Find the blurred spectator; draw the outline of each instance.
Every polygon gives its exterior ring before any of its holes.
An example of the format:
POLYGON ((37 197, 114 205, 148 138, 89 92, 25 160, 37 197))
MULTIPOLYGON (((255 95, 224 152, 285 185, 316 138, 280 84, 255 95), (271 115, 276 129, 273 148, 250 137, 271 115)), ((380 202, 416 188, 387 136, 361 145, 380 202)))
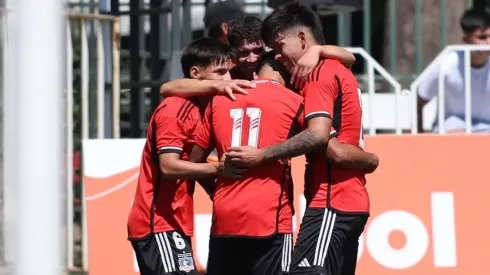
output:
POLYGON ((228 1, 218 2, 210 5, 207 9, 204 18, 204 23, 208 33, 208 36, 219 40, 223 43, 228 44, 228 23, 229 21, 246 15, 242 8, 233 0, 226 0, 228 1))
MULTIPOLYGON (((228 23, 229 21, 246 15, 242 8, 235 2, 231 0, 219 2, 210 5, 207 9, 203 20, 208 33, 208 36, 219 40, 223 43, 228 44, 227 33, 228 35, 228 23)), ((180 64, 180 59, 182 52, 172 52, 171 64, 169 64, 169 81, 182 78, 184 77, 180 64)))
MULTIPOLYGON (((471 81, 472 130, 474 132, 490 132, 490 77, 489 52, 485 51, 475 51, 471 53, 471 78, 467 80, 464 79, 464 52, 451 52, 442 61, 443 66, 437 66, 432 70, 421 84, 418 91, 418 124, 419 132, 423 132, 423 114, 422 110, 426 103, 438 95, 438 81, 439 71, 442 67, 445 86, 445 105, 444 132, 448 133, 461 132, 465 132, 465 93, 464 85, 466 81, 471 81)), ((490 13, 482 9, 473 8, 466 11, 461 18, 460 23, 463 33, 462 39, 464 43, 476 45, 490 45, 490 13)), ((433 131, 438 132, 437 118, 434 124, 433 131)))

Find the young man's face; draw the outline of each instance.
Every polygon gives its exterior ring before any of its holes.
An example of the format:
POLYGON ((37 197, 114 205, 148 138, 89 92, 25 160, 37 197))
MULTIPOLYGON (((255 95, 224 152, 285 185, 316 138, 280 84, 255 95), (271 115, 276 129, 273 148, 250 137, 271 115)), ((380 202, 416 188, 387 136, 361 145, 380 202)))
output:
POLYGON ((198 67, 196 66, 191 68, 191 77, 202 80, 232 80, 229 71, 234 65, 232 61, 224 61, 216 64, 212 64, 206 67, 198 67))
MULTIPOLYGON (((464 42, 475 45, 490 45, 490 26, 489 28, 483 29, 478 29, 472 32, 473 33, 466 34, 463 38, 464 42)), ((475 51, 473 52, 472 53, 472 64, 475 65, 481 65, 485 64, 490 54, 490 52, 486 51, 475 51)))
POLYGON ((273 40, 273 48, 276 53, 276 59, 282 63, 286 68, 290 73, 299 59, 304 53, 306 49, 306 43, 304 37, 304 33, 296 29, 291 29, 276 34, 273 40))
POLYGON ((258 41, 252 42, 244 41, 241 46, 237 50, 237 65, 239 69, 247 80, 253 80, 255 77, 255 73, 258 62, 260 58, 265 52, 265 45, 262 41, 258 41))

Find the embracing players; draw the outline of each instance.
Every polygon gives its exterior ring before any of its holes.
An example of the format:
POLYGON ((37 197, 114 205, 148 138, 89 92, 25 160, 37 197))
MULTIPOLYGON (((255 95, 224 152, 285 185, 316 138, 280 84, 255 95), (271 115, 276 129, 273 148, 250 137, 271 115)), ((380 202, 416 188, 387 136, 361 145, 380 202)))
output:
MULTIPOLYGON (((230 72, 231 76, 234 80, 220 81, 205 81, 186 78, 174 80, 166 83, 161 86, 160 92, 163 97, 174 96, 184 97, 215 94, 225 94, 234 99, 233 92, 238 93, 247 93, 243 88, 251 88, 255 85, 249 80, 253 80, 256 75, 257 64, 259 59, 265 52, 265 44, 261 36, 261 20, 252 16, 245 16, 228 22, 228 40, 237 57, 236 60, 236 65, 230 72)), ((305 52, 302 59, 297 63, 293 72, 292 78, 298 88, 303 86, 308 74, 308 73, 314 69, 320 57, 338 60, 348 68, 355 62, 355 58, 353 54, 340 47, 331 45, 318 45, 305 52)))
MULTIPOLYGON (((289 271, 292 248, 293 187, 289 158, 267 162, 252 168, 239 180, 218 177, 213 202, 213 212, 207 269, 207 275, 223 275, 227 274, 242 275, 279 275, 289 271)), ((303 128, 304 114, 303 97, 284 87, 289 81, 288 72, 274 58, 274 52, 265 53, 259 65, 257 73, 259 78, 255 80, 256 88, 248 89, 248 95, 236 95, 236 100, 232 101, 225 97, 214 97, 210 102, 205 113, 203 123, 196 136, 196 144, 191 154, 191 159, 204 160, 208 153, 216 147, 220 158, 230 146, 246 145, 261 148, 279 143, 295 135, 303 128)), ((364 152, 355 146, 341 144, 334 138, 327 154, 330 160, 344 164, 346 167, 373 170, 377 167, 377 157, 373 154, 364 152), (343 160, 340 156, 348 157, 343 160)))
MULTIPOLYGON (((336 60, 326 59, 320 61, 314 70, 310 73, 302 93, 305 99, 305 122, 308 128, 284 142, 262 149, 249 146, 228 149, 227 157, 240 165, 253 166, 273 160, 296 156, 307 153, 307 167, 305 173, 305 196, 307 200, 307 208, 301 226, 291 262, 290 274, 304 274, 347 275, 355 273, 359 237, 363 230, 369 215, 369 198, 365 186, 366 182, 363 170, 343 169, 329 163, 324 154, 324 149, 328 142, 331 127, 338 133, 337 139, 342 143, 352 145, 362 149, 364 145, 363 139, 362 114, 359 86, 353 74, 336 60)), ((280 7, 265 19, 262 29, 262 36, 267 44, 277 52, 276 58, 290 71, 308 49, 324 43, 323 31, 318 15, 308 7, 297 3, 292 3, 280 7)))

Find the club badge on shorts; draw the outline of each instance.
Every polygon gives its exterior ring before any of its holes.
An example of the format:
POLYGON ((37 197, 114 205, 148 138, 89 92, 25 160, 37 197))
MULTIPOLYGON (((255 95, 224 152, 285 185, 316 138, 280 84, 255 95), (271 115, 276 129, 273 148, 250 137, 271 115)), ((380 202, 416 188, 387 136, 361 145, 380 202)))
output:
POLYGON ((178 254, 179 271, 187 272, 187 273, 195 269, 194 266, 194 262, 191 253, 186 253, 184 254, 178 254))

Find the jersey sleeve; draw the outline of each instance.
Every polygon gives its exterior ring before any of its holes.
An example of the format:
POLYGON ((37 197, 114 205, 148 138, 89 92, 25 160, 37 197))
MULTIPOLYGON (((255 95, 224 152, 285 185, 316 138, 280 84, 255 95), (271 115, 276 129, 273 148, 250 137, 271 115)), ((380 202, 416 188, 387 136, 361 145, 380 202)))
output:
POLYGON ((213 140, 212 125, 211 126, 212 116, 212 104, 208 104, 208 105, 205 111, 204 117, 199 125, 197 129, 197 134, 195 140, 197 145, 204 149, 209 150, 215 147, 213 140))
POLYGON ((305 122, 313 118, 317 117, 321 117, 332 118, 334 103, 336 97, 338 93, 339 88, 337 83, 333 76, 326 80, 309 82, 306 84, 303 92, 305 100, 305 122))
POLYGON ((418 95, 422 98, 426 100, 430 100, 436 95, 438 88, 438 84, 439 66, 435 66, 432 70, 430 70, 427 76, 421 83, 418 89, 418 95))
POLYGON ((168 153, 181 153, 183 149, 187 136, 186 126, 183 121, 180 120, 176 117, 165 113, 165 111, 160 111, 155 114, 154 119, 155 124, 153 125, 157 129, 153 129, 156 133, 156 143, 159 154, 168 153))

